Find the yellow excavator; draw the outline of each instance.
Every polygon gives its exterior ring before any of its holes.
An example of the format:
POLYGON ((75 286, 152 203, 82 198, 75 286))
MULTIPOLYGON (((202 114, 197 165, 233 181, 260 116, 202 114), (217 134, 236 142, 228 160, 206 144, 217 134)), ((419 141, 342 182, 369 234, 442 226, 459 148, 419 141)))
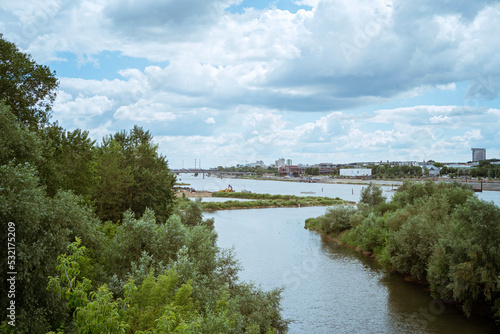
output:
POLYGON ((219 192, 236 192, 232 189, 234 188, 230 185, 229 184, 227 188, 223 190, 219 190, 219 192))

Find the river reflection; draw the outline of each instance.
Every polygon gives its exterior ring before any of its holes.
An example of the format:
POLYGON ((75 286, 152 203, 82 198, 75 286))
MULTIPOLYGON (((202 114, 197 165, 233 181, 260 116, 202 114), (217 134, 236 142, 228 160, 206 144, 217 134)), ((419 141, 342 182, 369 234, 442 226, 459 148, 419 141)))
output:
POLYGON ((252 281, 266 290, 284 286, 282 306, 285 317, 295 320, 290 324, 290 333, 498 333, 499 329, 488 319, 466 319, 455 308, 434 302, 424 288, 404 281, 400 276, 388 273, 374 260, 348 248, 329 241, 317 234, 303 228, 305 219, 323 214, 326 208, 312 207, 221 211, 205 214, 206 218, 215 217, 215 227, 219 235, 218 246, 225 248, 234 247, 243 268, 239 278, 244 281, 252 281))

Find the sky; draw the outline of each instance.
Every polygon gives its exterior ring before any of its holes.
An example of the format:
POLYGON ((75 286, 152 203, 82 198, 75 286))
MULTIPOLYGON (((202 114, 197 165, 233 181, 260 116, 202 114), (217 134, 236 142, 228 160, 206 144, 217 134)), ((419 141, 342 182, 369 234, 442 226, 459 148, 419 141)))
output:
POLYGON ((171 168, 186 168, 203 167, 231 166, 263 160, 268 165, 282 157, 296 164, 367 162, 372 161, 418 161, 465 162, 471 160, 471 147, 486 148, 487 158, 500 158, 500 2, 475 0, 410 1, 386 0, 74 0, 3 0, 0 12, 0 33, 41 64, 49 65, 59 79, 59 88, 52 119, 68 130, 84 129, 99 143, 104 136, 139 125, 153 134, 161 154, 167 157, 171 168))

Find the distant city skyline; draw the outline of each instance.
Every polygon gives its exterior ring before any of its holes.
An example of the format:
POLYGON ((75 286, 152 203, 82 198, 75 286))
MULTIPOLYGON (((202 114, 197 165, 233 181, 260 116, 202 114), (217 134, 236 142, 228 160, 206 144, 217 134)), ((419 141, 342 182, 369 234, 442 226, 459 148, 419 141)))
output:
MULTIPOLYGON (((437 162, 447 164, 476 164, 482 160, 499 159, 494 157, 486 159, 486 149, 480 148, 471 148, 472 152, 472 159, 463 161, 453 160, 446 160, 432 159, 419 161, 417 160, 383 160, 385 159, 370 161, 361 161, 337 162, 333 161, 309 162, 301 162, 293 163, 291 159, 280 158, 272 162, 267 163, 261 159, 254 162, 245 161, 245 163, 240 163, 233 165, 224 165, 210 166, 207 168, 228 167, 265 167, 298 166, 315 166, 325 164, 329 165, 378 164, 405 165, 412 166, 416 166, 424 164, 437 162)), ((188 169, 192 169, 194 167, 185 167, 188 169)))
POLYGON ((489 157, 500 157, 500 44, 496 43, 500 29, 500 3, 483 0, 458 2, 369 0, 260 0, 126 1, 75 0, 68 3, 56 0, 4 0, 0 13, 0 32, 23 51, 31 54, 37 63, 45 64, 55 71, 60 83, 52 119, 68 130, 86 129, 94 139, 139 125, 150 131, 173 169, 194 165, 194 159, 202 159, 203 166, 232 165, 260 159, 269 164, 281 156, 296 163, 329 161, 346 164, 353 161, 412 160, 470 161, 472 147, 486 147, 489 157))

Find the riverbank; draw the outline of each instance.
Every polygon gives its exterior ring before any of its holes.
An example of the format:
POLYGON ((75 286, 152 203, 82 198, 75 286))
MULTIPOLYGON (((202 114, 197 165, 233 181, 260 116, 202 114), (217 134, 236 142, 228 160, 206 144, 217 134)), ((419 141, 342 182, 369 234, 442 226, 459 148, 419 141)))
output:
MULTIPOLYGON (((391 186, 396 187, 402 184, 406 181, 413 181, 424 182, 428 180, 431 180, 435 182, 457 182, 469 184, 475 189, 481 189, 481 182, 477 180, 465 179, 466 178, 454 179, 443 177, 436 177, 405 179, 361 179, 339 178, 333 178, 329 176, 317 176, 309 178, 297 177, 285 177, 279 176, 265 175, 260 177, 254 176, 226 177, 223 178, 236 179, 243 179, 265 181, 295 182, 302 183, 342 184, 355 185, 368 185, 371 183, 383 186, 391 186)), ((485 179, 482 183, 482 190, 487 191, 500 191, 500 180, 490 179, 492 180, 485 179)))
POLYGON ((500 312, 496 306, 500 301, 500 288, 496 288, 494 283, 498 279, 496 273, 500 265, 498 258, 499 254, 495 246, 500 238, 500 208, 493 203, 479 200, 472 191, 458 184, 438 184, 431 182, 423 184, 418 182, 401 186, 399 195, 387 203, 380 195, 382 190, 373 185, 364 192, 365 201, 361 199, 357 209, 346 207, 337 207, 329 209, 324 215, 306 220, 305 227, 326 235, 336 242, 376 258, 378 262, 392 272, 400 274, 405 280, 428 286, 434 296, 452 302, 460 307, 468 317, 472 314, 500 318, 500 312), (474 253, 470 252, 461 245, 475 245, 474 253), (474 295, 466 291, 482 291, 474 295), (488 263, 488 270, 483 270, 484 263, 488 263))
MULTIPOLYGON (((307 219, 304 228, 317 233, 324 239, 329 242, 333 242, 341 246, 349 248, 353 250, 371 258, 378 262, 379 264, 384 265, 380 261, 380 259, 374 252, 366 250, 362 248, 357 245, 352 245, 346 242, 341 241, 343 236, 347 231, 343 231, 337 234, 331 233, 326 233, 322 232, 320 228, 316 226, 308 226, 307 219)), ((410 275, 388 269, 392 273, 401 276, 404 281, 408 282, 415 283, 423 287, 429 287, 429 282, 426 280, 419 280, 410 275)))
POLYGON ((206 191, 196 191, 192 192, 187 190, 181 190, 175 194, 175 196, 180 198, 184 197, 191 198, 195 198, 212 197, 212 193, 214 192, 206 191))

